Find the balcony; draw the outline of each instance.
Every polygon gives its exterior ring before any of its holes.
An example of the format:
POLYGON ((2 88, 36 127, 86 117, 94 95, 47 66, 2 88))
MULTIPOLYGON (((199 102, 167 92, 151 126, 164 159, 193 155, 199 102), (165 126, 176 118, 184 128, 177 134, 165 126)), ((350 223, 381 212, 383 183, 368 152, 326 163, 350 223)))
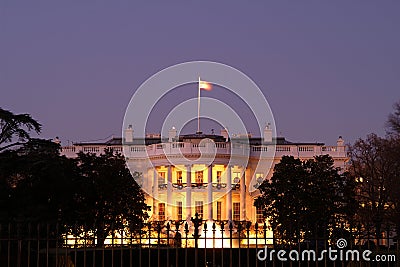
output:
POLYGON ((208 185, 208 183, 192 183, 191 186, 193 188, 202 189, 206 189, 208 185))
POLYGON ((212 183, 213 188, 215 188, 219 190, 223 188, 226 188, 227 184, 226 183, 222 183, 218 182, 219 183, 212 183))
POLYGON ((173 187, 178 189, 181 190, 182 190, 182 189, 187 187, 187 183, 173 183, 172 185, 173 187))
POLYGON ((166 190, 167 188, 167 184, 163 183, 165 184, 159 184, 158 186, 159 190, 166 190))

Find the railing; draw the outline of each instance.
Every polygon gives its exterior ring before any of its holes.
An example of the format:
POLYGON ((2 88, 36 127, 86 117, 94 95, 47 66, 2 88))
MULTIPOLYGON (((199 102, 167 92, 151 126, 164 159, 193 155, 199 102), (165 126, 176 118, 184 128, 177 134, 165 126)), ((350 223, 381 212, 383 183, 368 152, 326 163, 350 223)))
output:
MULTIPOLYGON (((304 240, 298 240, 290 245, 283 245, 280 239, 273 238, 271 231, 265 223, 253 223, 246 221, 223 221, 207 222, 196 216, 189 221, 161 221, 145 223, 130 231, 126 229, 114 229, 111 224, 111 234, 101 242, 93 233, 77 236, 64 234, 69 231, 73 232, 78 229, 67 229, 61 224, 44 224, 12 223, 0 224, 0 266, 52 266, 56 267, 87 266, 192 266, 262 266, 271 264, 278 266, 307 266, 350 266, 350 261, 340 260, 336 253, 336 260, 330 261, 326 252, 324 261, 315 262, 309 261, 281 262, 277 257, 277 252, 281 250, 285 252, 294 251, 300 256, 304 250, 314 250, 320 255, 323 250, 327 251, 331 248, 337 251, 339 240, 346 240, 341 237, 330 239, 304 240), (275 254, 270 258, 261 260, 256 256, 268 246, 268 253, 275 249, 275 254)), ((378 239, 378 247, 373 237, 366 237, 360 233, 354 233, 350 232, 346 242, 340 249, 349 249, 363 253, 366 249, 374 252, 371 258, 375 255, 382 255, 391 260, 382 265, 375 266, 396 266, 399 253, 399 246, 390 237, 378 239)), ((370 266, 361 261, 354 261, 351 266, 370 266)))
POLYGON ((205 183, 195 182, 193 183, 192 181, 191 186, 192 188, 203 189, 207 188, 208 184, 209 183, 205 183))
POLYGON ((264 152, 268 151, 268 146, 252 146, 252 151, 255 152, 259 152, 263 151, 264 152))
POLYGON ((76 147, 74 146, 65 146, 61 148, 61 151, 65 153, 72 152, 76 153, 74 152, 76 152, 76 147))
POLYGON ((181 190, 182 189, 187 187, 187 183, 173 183, 172 185, 173 187, 181 190))
POLYGON ((164 184, 159 184, 158 186, 159 190, 166 190, 168 186, 167 184, 163 183, 164 184))
POLYGON ((205 153, 206 154, 211 154, 216 153, 220 155, 246 155, 249 153, 254 156, 261 155, 266 152, 276 152, 276 156, 290 155, 297 156, 311 157, 323 154, 328 154, 334 157, 347 157, 344 147, 332 146, 306 145, 277 145, 276 147, 272 146, 264 145, 253 146, 249 147, 243 144, 235 143, 225 143, 221 142, 206 144, 196 144, 180 142, 174 142, 170 143, 154 144, 149 146, 127 145, 126 147, 118 146, 71 146, 62 148, 62 153, 70 156, 80 151, 101 154, 105 148, 111 148, 118 152, 122 152, 124 150, 126 156, 130 158, 143 158, 156 156, 173 155, 192 155, 205 153))
POLYGON ((322 149, 323 152, 334 152, 338 151, 338 147, 336 146, 323 146, 322 149))
POLYGON ((218 182, 216 183, 212 183, 212 186, 215 188, 219 189, 226 188, 227 184, 226 183, 222 183, 218 182))
POLYGON ((290 151, 290 146, 276 146, 276 151, 279 152, 290 152, 291 150, 290 151))
MULTIPOLYGON (((192 188, 199 189, 205 189, 208 187, 208 183, 198 183, 192 182, 191 185, 192 188)), ((177 189, 181 190, 188 187, 188 184, 186 183, 172 183, 172 187, 177 189)), ((216 182, 218 183, 212 183, 212 187, 219 190, 227 187, 227 184, 225 183, 220 183, 216 182)), ((159 184, 158 186, 160 190, 163 190, 167 189, 167 184, 159 184)), ((232 184, 232 189, 235 190, 240 189, 240 184, 232 184)))
POLYGON ((83 146, 81 151, 86 152, 84 153, 91 152, 89 153, 104 152, 102 151, 101 151, 99 146, 83 146))

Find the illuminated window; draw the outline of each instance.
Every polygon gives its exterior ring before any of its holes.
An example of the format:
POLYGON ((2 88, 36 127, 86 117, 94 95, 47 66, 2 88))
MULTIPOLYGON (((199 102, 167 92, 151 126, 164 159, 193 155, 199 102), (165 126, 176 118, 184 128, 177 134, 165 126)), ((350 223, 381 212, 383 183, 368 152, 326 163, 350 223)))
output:
POLYGON ((217 203, 217 220, 220 221, 221 219, 221 203, 219 200, 217 203))
POLYGON ((165 172, 159 172, 158 175, 158 183, 159 185, 166 184, 165 180, 166 174, 165 172))
POLYGON ((203 216, 203 201, 195 201, 195 214, 196 212, 199 216, 200 217, 202 218, 203 216))
POLYGON ((263 208, 261 207, 256 207, 256 221, 259 223, 264 223, 264 219, 263 208))
POLYGON ((238 221, 240 221, 240 203, 238 202, 234 202, 233 205, 233 220, 238 221))
POLYGON ((177 181, 176 179, 177 184, 182 184, 182 171, 177 171, 176 173, 177 181))
POLYGON ((195 174, 195 180, 196 178, 195 182, 198 184, 202 184, 203 182, 203 171, 196 171, 195 174))
POLYGON ((182 220, 182 203, 181 201, 177 201, 177 218, 178 220, 182 220))
POLYGON ((159 203, 158 206, 158 219, 162 221, 165 220, 165 203, 159 203))
POLYGON ((217 171, 217 183, 220 184, 221 183, 221 179, 222 171, 217 171))

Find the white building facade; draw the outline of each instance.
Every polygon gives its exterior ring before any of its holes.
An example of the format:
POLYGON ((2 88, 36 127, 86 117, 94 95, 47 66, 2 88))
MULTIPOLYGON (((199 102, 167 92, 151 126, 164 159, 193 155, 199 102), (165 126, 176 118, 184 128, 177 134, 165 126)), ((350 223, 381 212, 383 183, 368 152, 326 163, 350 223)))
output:
POLYGON ((131 171, 138 171, 142 174, 137 181, 146 193, 146 203, 152 207, 150 214, 150 220, 164 221, 189 220, 196 213, 205 220, 212 221, 239 221, 264 222, 262 211, 257 209, 253 204, 255 199, 260 193, 257 187, 266 179, 270 179, 273 173, 273 166, 281 160, 282 156, 293 156, 302 160, 311 159, 315 156, 329 154, 334 160, 335 166, 345 169, 348 158, 345 145, 343 140, 340 136, 336 146, 326 146, 322 143, 301 143, 289 142, 282 137, 274 138, 268 127, 264 130, 263 137, 256 138, 246 135, 246 142, 239 136, 235 138, 229 138, 227 131, 222 130, 220 135, 207 135, 201 133, 177 136, 175 128, 170 130, 168 138, 163 138, 159 135, 149 135, 144 138, 134 138, 132 126, 124 132, 124 138, 115 138, 103 143, 75 143, 71 146, 62 146, 62 154, 68 157, 75 157, 79 151, 101 154, 107 147, 124 154, 131 171))

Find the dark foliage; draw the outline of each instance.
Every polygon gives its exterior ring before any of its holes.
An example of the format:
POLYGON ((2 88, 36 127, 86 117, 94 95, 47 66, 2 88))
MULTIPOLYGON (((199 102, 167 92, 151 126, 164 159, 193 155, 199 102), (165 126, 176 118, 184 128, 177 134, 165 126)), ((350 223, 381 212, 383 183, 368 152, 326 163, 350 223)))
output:
POLYGON ((19 145, 30 138, 29 132, 33 131, 40 134, 41 128, 41 124, 35 120, 28 114, 14 114, 7 110, 5 110, 0 107, 0 151, 7 149, 16 145, 19 145), (16 138, 18 142, 13 142, 16 138), (6 145, 6 143, 10 143, 6 145))
POLYGON ((255 202, 255 205, 263 207, 265 211, 265 215, 269 220, 274 232, 274 235, 284 242, 289 243, 296 243, 303 239, 313 239, 322 238, 327 239, 330 234, 330 230, 350 221, 354 214, 355 201, 352 194, 354 186, 353 179, 346 173, 341 173, 339 169, 334 167, 333 160, 330 156, 325 155, 323 156, 318 156, 311 160, 306 161, 302 161, 291 156, 284 156, 280 163, 276 164, 274 168, 274 173, 270 181, 265 181, 259 188, 262 194, 255 202))
POLYGON ((148 217, 146 211, 150 209, 144 202, 145 198, 142 190, 135 181, 141 174, 136 172, 133 178, 125 164, 125 161, 122 155, 113 153, 113 150, 107 150, 99 156, 92 154, 79 153, 76 160, 78 165, 79 175, 75 185, 77 191, 74 197, 74 206, 71 220, 67 220, 75 233, 93 231, 98 239, 97 244, 102 245, 104 238, 111 234, 113 230, 121 230, 125 228, 133 230, 139 228, 138 226, 148 217))
POLYGON ((394 112, 389 115, 386 123, 387 129, 390 134, 392 134, 400 136, 400 100, 393 105, 394 111, 394 112))
POLYGON ((109 150, 100 156, 80 153, 77 159, 69 159, 59 155, 60 146, 51 141, 36 139, 32 139, 17 150, 7 150, 0 154, 0 220, 5 221, 30 222, 34 223, 41 222, 54 224, 58 222, 60 226, 60 231, 76 234, 93 231, 98 240, 100 246, 106 237, 113 232, 110 230, 137 229, 139 224, 147 218, 148 207, 144 202, 144 195, 127 168, 126 169, 124 157, 109 150))
POLYGON ((360 206, 357 218, 361 228, 366 232, 374 232, 377 239, 381 238, 384 231, 393 223, 400 231, 400 143, 398 138, 381 138, 374 134, 370 134, 365 140, 359 139, 350 149, 352 162, 350 170, 356 178, 357 184, 357 199, 360 206))

